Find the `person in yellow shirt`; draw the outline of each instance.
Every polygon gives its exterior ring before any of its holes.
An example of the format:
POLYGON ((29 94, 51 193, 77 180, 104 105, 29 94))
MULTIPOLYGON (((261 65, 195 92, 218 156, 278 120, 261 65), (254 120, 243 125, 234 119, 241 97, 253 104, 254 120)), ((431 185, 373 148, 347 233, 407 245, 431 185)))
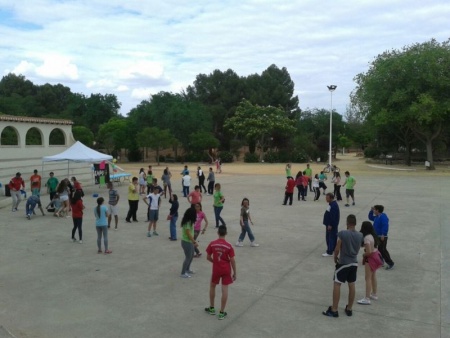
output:
POLYGON ((131 218, 134 222, 138 222, 136 213, 137 214, 139 199, 139 188, 138 179, 137 177, 133 177, 131 182, 128 188, 128 196, 129 208, 126 220, 127 223, 131 223, 131 218))

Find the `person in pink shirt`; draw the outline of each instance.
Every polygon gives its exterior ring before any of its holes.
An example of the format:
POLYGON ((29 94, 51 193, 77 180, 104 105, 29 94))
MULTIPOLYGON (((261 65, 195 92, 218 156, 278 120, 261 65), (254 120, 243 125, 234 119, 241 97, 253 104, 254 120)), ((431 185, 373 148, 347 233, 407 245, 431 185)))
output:
POLYGON ((190 203, 192 208, 195 209, 195 205, 202 202, 202 195, 201 191, 200 186, 196 185, 194 191, 191 192, 187 197, 188 202, 190 203))
MULTIPOLYGON (((194 240, 198 240, 197 239, 200 233, 203 234, 205 233, 206 229, 208 226, 208 222, 207 218, 205 214, 202 210, 202 206, 201 203, 195 203, 195 208, 197 215, 196 221, 194 225, 194 240), (203 229, 201 229, 201 225, 203 221, 205 221, 205 225, 203 229)), ((196 254, 193 256, 197 258, 201 256, 201 252, 199 251, 198 247, 194 247, 195 253, 196 254)))

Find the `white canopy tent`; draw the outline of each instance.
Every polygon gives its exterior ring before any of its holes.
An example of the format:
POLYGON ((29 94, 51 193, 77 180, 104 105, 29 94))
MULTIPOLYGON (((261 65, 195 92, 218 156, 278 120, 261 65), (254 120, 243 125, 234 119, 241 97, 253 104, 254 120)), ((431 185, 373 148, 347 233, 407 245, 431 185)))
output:
POLYGON ((114 158, 110 155, 104 154, 94 150, 86 146, 78 141, 69 148, 62 152, 62 153, 50 156, 46 156, 42 158, 42 171, 44 171, 44 162, 68 161, 68 174, 70 167, 70 162, 78 162, 95 163, 99 163, 103 161, 110 161, 114 158))

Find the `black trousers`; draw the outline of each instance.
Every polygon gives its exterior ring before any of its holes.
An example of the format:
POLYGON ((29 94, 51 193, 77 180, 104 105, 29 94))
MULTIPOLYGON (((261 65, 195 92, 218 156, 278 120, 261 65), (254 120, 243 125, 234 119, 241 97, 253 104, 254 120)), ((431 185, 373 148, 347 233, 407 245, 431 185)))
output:
POLYGON ((391 258, 389 253, 386 247, 387 247, 387 245, 388 237, 384 237, 384 241, 379 241, 378 249, 382 256, 385 262, 389 265, 393 265, 394 263, 391 258))
POLYGON ((214 192, 214 187, 215 181, 209 181, 208 186, 208 193, 212 195, 214 192))
POLYGON ((206 194, 207 190, 204 184, 205 179, 204 175, 203 177, 199 177, 199 184, 201 192, 203 187, 203 190, 206 194))
POLYGON ((129 204, 129 209, 126 219, 128 221, 130 221, 132 218, 135 222, 137 219, 137 213, 139 200, 128 200, 129 204))
POLYGON ((293 193, 291 193, 285 192, 285 196, 284 200, 283 205, 286 205, 289 199, 289 205, 292 205, 293 199, 293 193))
POLYGON ((340 192, 341 186, 336 184, 334 184, 334 192, 335 198, 337 201, 341 201, 342 199, 341 193, 340 192))

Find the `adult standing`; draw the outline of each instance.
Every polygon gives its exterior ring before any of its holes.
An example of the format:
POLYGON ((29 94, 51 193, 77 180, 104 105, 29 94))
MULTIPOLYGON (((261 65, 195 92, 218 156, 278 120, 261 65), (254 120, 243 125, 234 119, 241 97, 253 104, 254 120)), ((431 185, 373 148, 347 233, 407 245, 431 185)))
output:
POLYGON ((203 171, 200 166, 198 166, 197 171, 197 178, 198 176, 200 191, 203 187, 203 189, 206 194, 207 190, 204 184, 205 180, 205 176, 203 171))
POLYGON ((169 213, 170 219, 170 235, 169 240, 173 241, 177 241, 176 224, 179 215, 178 213, 179 205, 178 198, 176 194, 174 194, 170 196, 169 201, 171 205, 169 213))
POLYGON ((58 179, 55 177, 54 176, 54 172, 50 172, 49 175, 50 176, 45 185, 47 188, 47 192, 50 196, 50 201, 52 201, 55 196, 57 187, 59 183, 58 179))
POLYGON ((32 195, 40 195, 41 183, 42 179, 40 175, 38 173, 38 169, 37 171, 35 168, 34 173, 30 178, 30 183, 31 191, 32 195))
POLYGON ((305 199, 303 181, 303 175, 301 171, 299 171, 296 176, 295 182, 298 190, 298 200, 299 202, 302 198, 303 202, 305 199))
POLYGON ((334 195, 337 201, 342 201, 342 197, 340 192, 341 186, 341 177, 339 172, 335 171, 332 180, 333 185, 334 183, 334 195))
POLYGON ((131 223, 131 218, 134 222, 138 222, 137 218, 137 214, 139 199, 139 190, 138 179, 137 177, 133 177, 131 182, 128 188, 128 195, 129 209, 127 214, 126 221, 127 223, 131 223))
POLYGON ((357 277, 357 269, 358 267, 357 258, 363 239, 363 234, 355 230, 356 224, 356 217, 352 214, 347 217, 347 230, 339 231, 336 247, 334 251, 334 262, 336 263, 336 267, 334 275, 333 292, 333 298, 332 305, 325 311, 323 311, 323 315, 331 317, 339 317, 338 308, 340 297, 340 289, 342 284, 346 282, 348 283, 349 292, 348 297, 348 302, 345 308, 345 312, 347 316, 352 316, 352 308, 355 298, 355 284, 357 277))
POLYGON ((21 193, 21 189, 25 189, 25 183, 23 179, 21 177, 21 173, 17 172, 15 176, 10 180, 9 185, 10 192, 12 199, 12 212, 16 212, 20 203, 22 199, 21 193))
POLYGON ((309 187, 310 192, 313 192, 312 183, 312 169, 310 168, 310 164, 307 164, 307 168, 304 170, 304 174, 308 177, 309 187))
POLYGON ((328 193, 325 195, 328 206, 324 214, 323 220, 323 224, 326 228, 326 240, 327 248, 326 252, 321 255, 324 257, 331 257, 336 247, 338 230, 338 227, 340 219, 340 211, 338 203, 334 200, 334 196, 332 193, 328 193))
POLYGON ((108 202, 109 211, 108 222, 108 228, 109 230, 111 224, 112 218, 112 216, 114 216, 115 222, 115 230, 119 229, 118 228, 118 204, 120 197, 119 193, 118 192, 114 187, 112 182, 108 182, 107 186, 109 190, 108 193, 109 197, 108 202))
POLYGON ((220 215, 222 211, 224 202, 225 202, 225 198, 221 191, 221 187, 220 183, 216 183, 215 186, 215 192, 213 196, 214 200, 213 204, 215 217, 216 224, 216 228, 220 227, 219 226, 219 222, 221 222, 221 225, 226 225, 224 221, 221 217, 220 215))
POLYGON ((77 177, 71 177, 71 181, 73 184, 73 191, 71 195, 73 196, 73 195, 76 191, 80 191, 81 192, 81 196, 84 197, 84 194, 81 183, 75 178, 77 177))
POLYGON ((169 191, 169 198, 172 193, 171 183, 170 178, 171 180, 171 174, 168 168, 169 167, 166 167, 163 172, 161 179, 163 183, 164 193, 165 198, 167 198, 167 188, 169 191))
POLYGON ((208 182, 208 191, 207 195, 213 195, 214 192, 215 176, 212 166, 211 168, 210 166, 207 180, 208 182))
POLYGON ((190 192, 188 196, 187 197, 188 202, 192 205, 190 206, 195 209, 195 205, 202 202, 202 196, 201 189, 199 186, 195 186, 194 191, 190 192))
POLYGON ((194 273, 191 269, 191 264, 193 259, 194 253, 194 247, 198 246, 198 245, 193 236, 193 227, 196 220, 197 216, 195 209, 189 208, 185 212, 183 218, 181 222, 182 232, 181 245, 185 255, 185 259, 183 262, 180 278, 190 278, 192 273, 194 273))
POLYGON ((353 198, 352 199, 352 203, 353 207, 355 204, 354 189, 355 184, 356 186, 356 181, 354 177, 350 175, 350 172, 348 171, 345 172, 346 179, 343 185, 345 186, 346 190, 346 202, 345 206, 347 207, 351 206, 349 204, 349 197, 353 198))
POLYGON ((387 265, 386 270, 391 270, 394 266, 394 262, 393 262, 387 249, 387 245, 389 228, 389 220, 388 216, 384 212, 384 205, 375 205, 369 212, 368 218, 373 222, 373 226, 376 233, 380 240, 378 247, 378 249, 387 265))

